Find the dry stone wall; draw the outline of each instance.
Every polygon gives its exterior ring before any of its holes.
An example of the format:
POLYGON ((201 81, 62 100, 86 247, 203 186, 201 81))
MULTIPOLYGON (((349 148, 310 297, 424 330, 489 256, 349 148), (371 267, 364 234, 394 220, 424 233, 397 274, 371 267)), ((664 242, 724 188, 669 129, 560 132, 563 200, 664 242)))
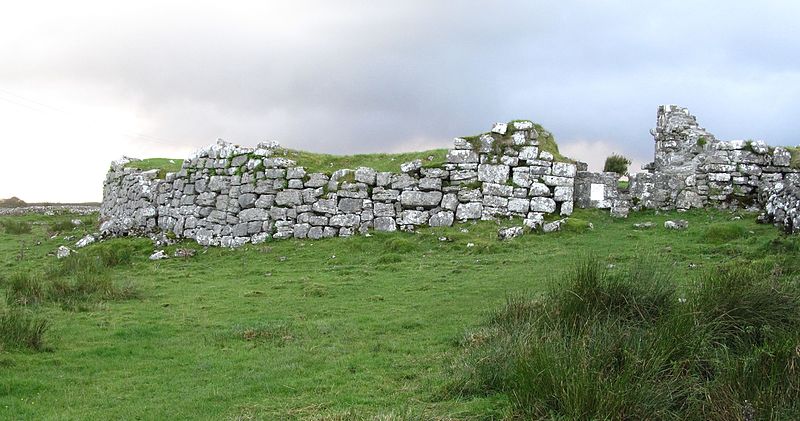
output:
POLYGON ((790 151, 782 147, 770 147, 764 141, 743 140, 721 141, 698 124, 696 118, 685 108, 672 105, 659 106, 656 127, 651 132, 655 140, 655 160, 644 168, 648 171, 638 174, 631 178, 630 194, 633 205, 651 209, 686 209, 710 206, 721 208, 748 208, 757 209, 761 207, 770 189, 777 183, 785 181, 798 184, 798 169, 792 168, 790 151))
POLYGON ((788 233, 800 233, 800 183, 796 182, 777 182, 770 191, 767 197, 764 211, 760 217, 761 222, 772 223, 783 228, 788 233))
POLYGON ((506 124, 496 124, 490 132, 474 138, 456 138, 444 165, 430 166, 419 160, 401 164, 399 173, 383 172, 369 168, 341 169, 330 174, 308 171, 286 156, 277 143, 263 143, 254 148, 245 148, 220 141, 185 160, 180 171, 159 178, 159 170, 143 171, 127 167, 129 158, 112 163, 104 184, 104 198, 101 208, 101 230, 104 235, 143 235, 158 233, 196 240, 199 244, 232 247, 273 239, 304 238, 316 239, 367 233, 371 231, 411 231, 421 226, 451 226, 454 222, 519 217, 530 230, 539 228, 548 214, 570 215, 573 209, 576 163, 558 162, 552 153, 540 148, 539 136, 551 136, 529 121, 517 121, 506 124))
MULTIPOLYGON (((620 189, 618 184, 619 176, 613 173, 578 172, 576 180, 576 207, 610 209, 612 215, 623 217, 632 209, 684 210, 701 207, 763 209, 770 199, 775 202, 773 208, 777 210, 783 209, 790 201, 784 196, 800 183, 800 170, 791 166, 792 157, 789 150, 783 147, 770 147, 764 141, 742 140, 722 141, 698 124, 697 119, 685 108, 672 105, 658 107, 656 127, 651 132, 655 141, 654 161, 643 167, 645 171, 631 176, 628 189, 620 189), (771 199, 772 194, 783 194, 780 199, 771 199)), ((784 216, 779 210, 774 220, 783 220, 784 216)))

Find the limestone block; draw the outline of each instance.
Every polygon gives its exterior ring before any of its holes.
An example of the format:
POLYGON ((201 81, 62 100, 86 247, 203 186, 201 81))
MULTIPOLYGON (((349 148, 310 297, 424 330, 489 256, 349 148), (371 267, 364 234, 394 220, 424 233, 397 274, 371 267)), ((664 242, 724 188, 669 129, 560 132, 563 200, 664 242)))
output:
POLYGON ((446 158, 448 162, 456 164, 471 163, 479 163, 479 158, 477 153, 471 150, 463 149, 455 149, 448 151, 446 158))
POLYGON ((553 199, 545 197, 535 197, 531 199, 530 205, 530 209, 532 212, 551 213, 555 212, 556 208, 556 203, 553 199))
POLYGON ((409 210, 404 210, 400 215, 399 221, 398 221, 400 225, 422 225, 426 224, 429 218, 429 212, 425 211, 409 210))
POLYGON ((482 182, 486 182, 500 184, 504 184, 509 180, 510 167, 506 165, 480 164, 478 168, 478 180, 482 182))
POLYGON ((442 190, 442 179, 440 178, 425 177, 420 180, 418 186, 421 190, 442 190))
POLYGON ((439 206, 443 196, 440 191, 433 191, 427 192, 406 190, 401 193, 399 199, 401 204, 405 207, 422 207, 431 208, 439 206))
POLYGON ((471 220, 480 219, 482 215, 483 211, 483 207, 482 203, 478 202, 472 202, 468 203, 459 203, 456 213, 456 218, 460 220, 471 220))
POLYGON ((554 162, 552 166, 552 176, 567 177, 574 178, 577 172, 577 168, 575 164, 558 162, 554 162))
POLYGON ((440 211, 433 214, 428 221, 429 225, 433 227, 452 226, 454 219, 454 213, 451 211, 440 211))
POLYGON ((337 201, 335 197, 331 199, 322 199, 312 204, 312 209, 314 212, 330 214, 336 214, 338 211, 337 201))
POLYGON ((354 227, 359 225, 360 221, 360 216, 353 214, 336 214, 338 215, 331 216, 329 222, 330 226, 335 227, 354 227))
POLYGON ((340 212, 349 213, 358 213, 362 212, 364 200, 356 198, 341 198, 338 203, 338 208, 340 212))
POLYGON ((482 186, 482 191, 484 195, 491 195, 495 196, 508 197, 512 196, 513 192, 513 186, 497 184, 493 183, 484 183, 482 186))
POLYGON ((275 204, 279 206, 287 206, 300 205, 303 203, 302 198, 301 191, 297 190, 284 190, 277 193, 275 200, 275 204))
POLYGON ((444 209, 455 211, 457 208, 459 201, 458 197, 456 193, 449 193, 444 195, 443 196, 441 206, 444 209))
POLYGON ((388 232, 392 232, 397 230, 397 225, 393 217, 376 217, 374 221, 374 229, 377 231, 388 232))
POLYGON ((554 199, 560 202, 569 201, 573 201, 574 195, 574 188, 570 186, 569 187, 565 186, 557 186, 554 190, 554 199))
POLYGON ((513 198, 508 200, 507 206, 509 211, 512 212, 522 214, 527 214, 529 209, 530 201, 529 199, 513 198))
POLYGON ((363 183, 370 186, 375 185, 377 176, 377 171, 371 168, 365 167, 359 167, 355 172, 355 180, 358 182, 363 183))

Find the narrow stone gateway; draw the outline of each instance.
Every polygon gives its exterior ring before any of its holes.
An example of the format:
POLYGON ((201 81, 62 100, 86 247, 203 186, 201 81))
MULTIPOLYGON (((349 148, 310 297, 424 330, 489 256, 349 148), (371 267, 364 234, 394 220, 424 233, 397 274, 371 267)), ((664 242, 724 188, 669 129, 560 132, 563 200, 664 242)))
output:
POLYGON ((477 136, 456 138, 443 163, 436 165, 419 160, 398 164, 399 172, 382 172, 371 168, 335 169, 331 173, 309 172, 275 142, 262 143, 251 149, 219 141, 184 160, 178 172, 164 174, 158 170, 144 171, 129 167, 130 159, 113 162, 104 184, 104 198, 101 210, 101 232, 105 236, 163 234, 192 239, 203 245, 231 247, 273 239, 303 238, 316 239, 379 231, 411 231, 421 226, 446 226, 469 220, 496 220, 516 217, 527 229, 551 231, 558 223, 545 230, 543 224, 546 216, 569 217, 574 207, 610 209, 612 216, 625 217, 631 209, 687 209, 704 207, 766 209, 762 220, 786 225, 790 231, 800 229, 798 190, 800 182, 798 148, 771 147, 762 141, 721 141, 702 127, 686 109, 671 105, 658 107, 656 128, 651 132, 655 141, 655 160, 630 178, 629 188, 621 189, 618 174, 588 172, 586 164, 561 156, 551 133, 529 120, 495 124, 489 132, 477 136))

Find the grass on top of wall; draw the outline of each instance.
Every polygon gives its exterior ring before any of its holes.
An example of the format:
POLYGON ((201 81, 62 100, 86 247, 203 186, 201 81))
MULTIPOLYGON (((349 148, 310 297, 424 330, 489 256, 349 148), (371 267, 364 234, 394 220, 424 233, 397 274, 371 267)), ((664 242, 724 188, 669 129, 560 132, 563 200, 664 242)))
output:
MULTIPOLYGON (((360 167, 367 167, 384 172, 400 172, 400 164, 418 159, 422 161, 424 167, 441 167, 446 161, 447 149, 437 149, 422 151, 390 154, 386 153, 343 155, 326 154, 280 148, 272 156, 289 158, 296 162, 297 166, 305 167, 308 173, 320 172, 329 174, 340 169, 356 169, 360 167)), ((145 171, 159 169, 159 178, 164 178, 166 173, 180 171, 183 160, 164 158, 149 158, 128 163, 124 167, 135 168, 145 171)))
POLYGON ((790 167, 794 169, 800 169, 800 146, 796 147, 786 147, 786 149, 790 152, 791 158, 790 167))
POLYGON ((172 173, 180 171, 183 161, 182 159, 160 158, 148 158, 146 159, 131 161, 124 166, 127 168, 135 168, 143 171, 147 171, 156 169, 159 170, 158 177, 163 179, 167 173, 172 173))
POLYGON ((275 151, 275 156, 285 157, 294 160, 298 166, 305 167, 307 172, 311 173, 320 172, 329 174, 340 169, 356 169, 360 167, 372 168, 380 172, 400 172, 400 164, 419 159, 423 162, 423 167, 439 167, 443 165, 446 159, 447 149, 437 149, 422 151, 390 154, 386 153, 343 155, 324 154, 282 148, 275 151))

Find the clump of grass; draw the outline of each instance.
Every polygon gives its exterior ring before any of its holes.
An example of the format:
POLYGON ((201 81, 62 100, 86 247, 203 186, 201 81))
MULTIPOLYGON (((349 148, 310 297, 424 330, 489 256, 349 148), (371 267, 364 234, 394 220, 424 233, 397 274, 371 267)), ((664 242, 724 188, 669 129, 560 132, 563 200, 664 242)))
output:
POLYGON ((0 225, 4 229, 5 233, 15 235, 26 234, 31 232, 31 224, 27 222, 23 221, 8 220, 0 221, 0 225))
POLYGON ((108 300, 125 300, 139 298, 140 291, 131 284, 121 284, 113 282, 109 273, 111 268, 131 263, 135 257, 143 254, 139 244, 131 241, 119 242, 104 243, 82 249, 81 253, 77 253, 60 260, 42 274, 28 271, 14 273, 7 279, 6 300, 9 305, 22 306, 52 302, 59 303, 66 309, 76 309, 85 308, 87 303, 108 300))
POLYGON ((10 275, 6 285, 6 300, 9 305, 21 305, 23 306, 42 303, 47 298, 47 285, 38 274, 30 272, 18 272, 10 275))
POLYGON ((71 220, 59 220, 50 223, 49 228, 50 232, 54 232, 58 233, 70 231, 74 229, 75 227, 71 220))
POLYGON ((66 258, 59 261, 59 263, 51 268, 50 274, 56 276, 69 276, 95 274, 100 274, 111 268, 129 264, 133 261, 135 257, 144 255, 147 251, 143 242, 121 241, 110 240, 84 249, 79 253, 72 254, 66 258))
POLYGON ((746 235, 747 232, 743 225, 732 222, 727 222, 725 223, 718 223, 709 225, 705 230, 703 237, 706 242, 711 243, 723 243, 735 240, 746 235))
POLYGON ((47 320, 37 317, 22 309, 16 308, 11 308, 0 314, 0 348, 5 349, 28 349, 36 351, 46 350, 45 345, 44 337, 49 325, 47 320))
POLYGON ((502 394, 510 398, 515 418, 526 419, 760 419, 796 419, 800 412, 800 378, 797 369, 800 358, 800 296, 796 285, 770 278, 765 268, 730 264, 701 276, 695 284, 682 291, 659 266, 648 259, 626 271, 607 270, 600 260, 591 257, 577 262, 563 281, 557 282, 552 290, 542 296, 520 295, 509 298, 505 306, 490 316, 485 325, 465 336, 463 356, 455 366, 454 379, 446 389, 447 394, 488 396, 502 394))
POLYGON ((593 225, 588 221, 579 218, 569 217, 561 226, 561 230, 565 232, 583 233, 589 231, 593 229, 593 225))
POLYGON ((268 342, 284 344, 292 340, 293 338, 293 333, 291 327, 288 323, 274 323, 270 324, 264 324, 243 328, 239 328, 237 331, 236 336, 248 342, 268 342))
POLYGON ((376 261, 376 263, 381 264, 389 264, 398 263, 402 262, 402 256, 396 253, 385 253, 380 256, 376 261))
POLYGON ((707 273, 698 283, 694 293, 696 310, 701 322, 711 326, 718 342, 730 347, 746 348, 750 346, 759 346, 771 340, 800 332, 800 295, 794 285, 769 279, 770 268, 759 265, 729 264, 707 273))

